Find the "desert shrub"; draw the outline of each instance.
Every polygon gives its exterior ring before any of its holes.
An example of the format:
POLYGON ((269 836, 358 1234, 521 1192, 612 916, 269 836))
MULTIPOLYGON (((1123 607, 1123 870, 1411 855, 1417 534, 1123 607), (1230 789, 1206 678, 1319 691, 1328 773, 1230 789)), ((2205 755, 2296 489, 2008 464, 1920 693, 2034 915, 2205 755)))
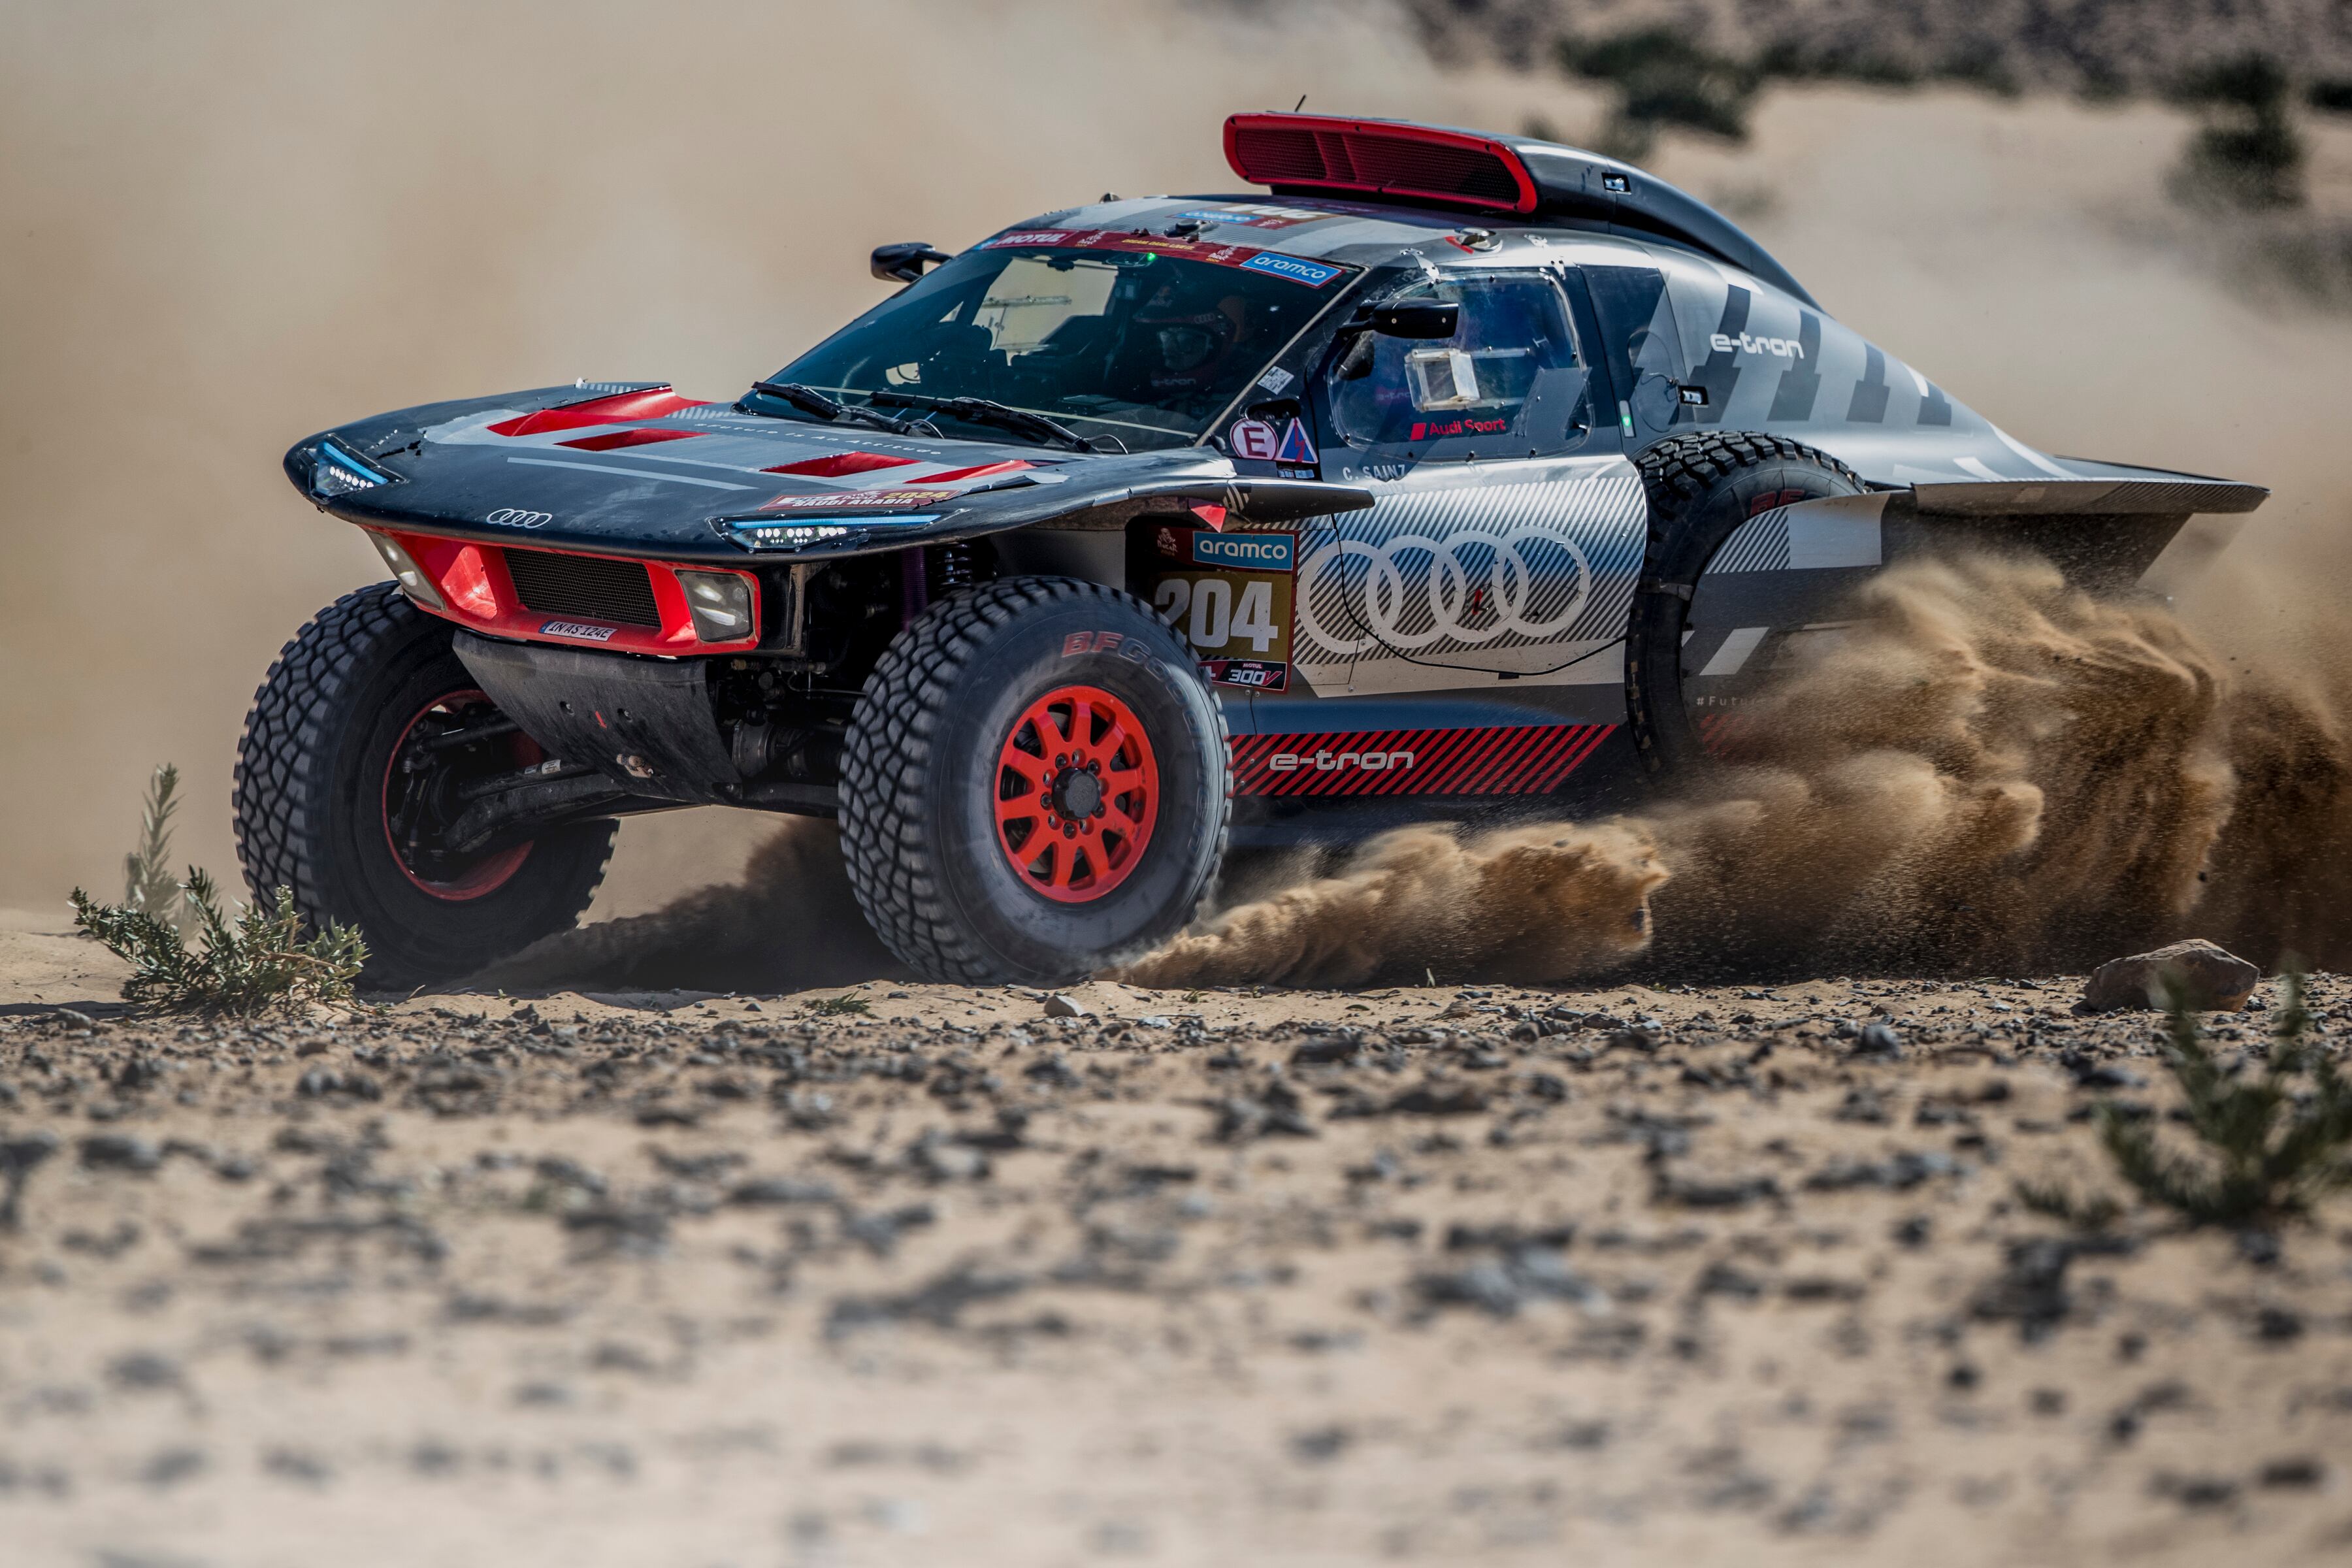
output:
POLYGON ((1748 112, 1763 79, 1754 67, 1710 51, 1682 30, 1661 27, 1640 29, 1596 41, 1565 38, 1557 47, 1558 62, 1568 74, 1615 87, 1619 100, 1597 148, 1627 158, 1645 153, 1662 130, 1683 130, 1738 142, 1747 139, 1748 112))
POLYGON ((2120 1176, 2144 1197, 2199 1223, 2233 1224, 2273 1219, 2305 1212, 2325 1191, 2352 1184, 2352 1089, 2324 1046, 2312 1040, 2300 975, 2289 973, 2285 998, 2261 1071, 2224 1064, 2204 1039, 2195 1016, 2177 990, 2171 997, 2163 1058, 2181 1090, 2194 1151, 2168 1151, 2158 1140, 2155 1119, 2129 1120, 2109 1106, 2100 1108, 2100 1136, 2120 1176))
POLYGON ((142 829, 136 848, 125 857, 123 907, 151 915, 185 932, 190 917, 178 879, 171 872, 172 819, 179 806, 175 795, 179 775, 173 763, 160 764, 152 774, 143 805, 142 829))
POLYGON ((2303 204, 2305 150, 2290 111, 2290 79, 2284 67, 2267 56, 2252 54, 2221 61, 2191 73, 2176 85, 2174 98, 2204 112, 2207 121, 2193 133, 2171 182, 2175 196, 2191 205, 2221 205, 2253 209, 2297 206, 2303 204))
POLYGON ((269 908, 246 907, 233 920, 225 912, 215 886, 207 873, 192 867, 180 893, 199 947, 192 947, 176 924, 142 908, 98 904, 78 887, 71 893, 78 925, 134 967, 122 994, 135 1004, 174 1009, 252 1013, 276 1006, 348 998, 368 954, 357 931, 331 923, 322 931, 306 935, 289 889, 279 888, 269 908))

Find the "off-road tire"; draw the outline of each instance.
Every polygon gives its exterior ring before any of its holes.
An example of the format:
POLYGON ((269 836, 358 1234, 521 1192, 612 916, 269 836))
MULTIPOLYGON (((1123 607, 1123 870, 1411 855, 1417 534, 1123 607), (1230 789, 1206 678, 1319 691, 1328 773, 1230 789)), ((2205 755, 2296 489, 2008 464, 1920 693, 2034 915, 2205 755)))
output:
POLYGON ((478 685, 453 653, 450 626, 418 610, 388 582, 351 593, 318 615, 284 647, 256 696, 241 741, 232 792, 236 842, 247 885, 257 900, 289 887, 301 913, 314 928, 331 921, 359 928, 370 950, 362 983, 373 988, 404 988, 461 977, 574 922, 602 879, 617 825, 608 819, 566 826, 540 836, 509 878, 488 892, 462 902, 446 902, 416 889, 403 872, 384 830, 382 774, 409 718, 437 697, 478 685))
POLYGON ((1066 984, 1153 946, 1177 932, 1194 914, 1223 860, 1230 815, 1227 732, 1221 708, 1190 649, 1140 599, 1102 585, 1066 578, 1024 577, 998 581, 936 604, 891 644, 866 681, 845 742, 840 786, 843 842, 855 896, 886 946, 923 976, 948 983, 1066 984), (1089 903, 1055 903, 1024 885, 997 837, 993 814, 998 750, 1027 704, 1072 682, 1099 688, 1128 704, 1144 726, 1157 762, 1160 800, 1155 826, 1127 879, 1089 903))
POLYGON ((1709 562, 1738 528, 1759 511, 1800 500, 1859 494, 1867 488, 1853 470, 1823 452, 1787 437, 1744 432, 1703 432, 1671 437, 1635 458, 1647 493, 1651 522, 1643 575, 1630 610, 1625 664, 1628 720, 1639 756, 1653 775, 1672 776, 1706 765, 1708 758, 1684 702, 1682 653, 1692 595, 1709 562))

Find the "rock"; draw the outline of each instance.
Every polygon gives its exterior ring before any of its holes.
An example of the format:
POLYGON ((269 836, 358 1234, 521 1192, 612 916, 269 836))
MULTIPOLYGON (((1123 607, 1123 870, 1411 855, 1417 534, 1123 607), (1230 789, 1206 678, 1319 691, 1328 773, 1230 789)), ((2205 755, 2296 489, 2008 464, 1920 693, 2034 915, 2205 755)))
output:
POLYGON ((1065 994, 1055 993, 1046 997, 1043 1009, 1045 1016, 1051 1018, 1086 1018, 1094 1016, 1093 1011, 1083 1003, 1065 994))
POLYGON ((163 1163, 160 1150, 149 1140, 126 1134, 108 1133, 89 1136, 81 1140, 79 1146, 79 1162, 85 1169, 121 1169, 151 1173, 163 1163))
POLYGON ((2233 1010, 2244 1005, 2261 976, 2259 967, 2208 942, 2191 939, 2143 953, 2108 961, 2091 974, 2083 999, 2086 1006, 2099 1011, 2166 1005, 2166 977, 2182 987, 2189 1005, 2200 1010, 2233 1010))
POLYGON ((1864 1026, 1851 1050, 1853 1056, 1893 1060, 1902 1055, 1902 1042, 1899 1036, 1885 1023, 1873 1022, 1864 1026))

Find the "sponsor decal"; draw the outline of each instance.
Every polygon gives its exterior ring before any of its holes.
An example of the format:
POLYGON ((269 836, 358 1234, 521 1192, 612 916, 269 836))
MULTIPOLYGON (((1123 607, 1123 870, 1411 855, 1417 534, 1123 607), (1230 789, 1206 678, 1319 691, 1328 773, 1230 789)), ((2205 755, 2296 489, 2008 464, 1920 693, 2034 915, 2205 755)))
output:
POLYGON ((1549 793, 1583 763, 1616 727, 1611 724, 1553 725, 1339 733, 1235 736, 1231 742, 1234 793, 1238 795, 1492 795, 1549 793))
POLYGON ((503 508, 488 513, 484 521, 489 524, 530 529, 541 528, 553 520, 549 512, 509 508, 503 508))
POLYGON ((853 512, 869 510, 898 510, 935 505, 955 499, 960 492, 949 488, 917 487, 871 490, 789 494, 776 497, 760 507, 762 511, 803 511, 853 512))
POLYGON ((1228 205, 1188 211, 1180 215, 1181 218, 1275 230, 1339 216, 1308 209, 1299 209, 1265 204, 1235 204, 1228 205))
POLYGON ((1228 431, 1234 457, 1253 460, 1274 461, 1282 439, 1274 426, 1264 420, 1244 418, 1236 422, 1228 431))
POLYGON ((1256 384, 1272 395, 1277 395, 1293 384, 1297 378, 1286 369, 1276 366, 1261 376, 1256 384))
POLYGON ((1264 572, 1288 573, 1293 568, 1296 536, 1288 533, 1194 533, 1192 540, 1191 559, 1197 564, 1264 572))
POLYGON ((1181 556, 1181 550, 1177 531, 1171 528, 1162 527, 1157 531, 1155 544, 1160 555, 1174 558, 1181 556))
POLYGON ((609 641, 615 634, 617 627, 566 620, 551 620, 541 624, 539 635, 599 642, 609 641))
POLYGON ((1297 465, 1319 465, 1319 456, 1303 420, 1293 417, 1274 459, 1279 463, 1297 465))
POLYGON ((1292 772, 1307 765, 1319 772, 1343 771, 1351 768, 1366 772, 1382 772, 1393 766, 1403 770, 1414 767, 1414 755, 1411 751, 1383 752, 1332 752, 1327 748, 1319 748, 1312 753, 1305 755, 1289 752, 1277 752, 1267 759, 1267 769, 1274 773, 1292 772))
POLYGON ((1210 659, 1203 662, 1211 682, 1254 690, 1279 692, 1286 690, 1288 668, 1286 664, 1239 659, 1210 659))
POLYGON ((1412 426, 1407 439, 1414 441, 1437 439, 1465 436, 1506 434, 1508 429, 1508 420, 1500 417, 1486 419, 1460 417, 1452 420, 1416 422, 1412 426))
POLYGON ((1759 337, 1742 331, 1735 336, 1723 332, 1713 333, 1709 340, 1711 350, 1721 354, 1736 352, 1749 353, 1768 353, 1781 358, 1805 359, 1803 345, 1796 340, 1773 337, 1759 337))
POLYGON ((1344 272, 1345 268, 1327 262, 1269 251, 1261 251, 1239 264, 1243 268, 1268 273, 1319 289, 1344 272))
POLYGON ((751 521, 735 521, 728 525, 728 535, 737 542, 750 548, 800 548, 847 536, 857 531, 849 525, 841 523, 793 523, 751 521))
POLYGON ((982 243, 980 248, 1028 248, 1047 247, 1161 255, 1265 272, 1318 289, 1350 270, 1340 265, 1272 252, 1247 246, 1223 244, 1124 230, 1029 229, 1010 232, 982 243))

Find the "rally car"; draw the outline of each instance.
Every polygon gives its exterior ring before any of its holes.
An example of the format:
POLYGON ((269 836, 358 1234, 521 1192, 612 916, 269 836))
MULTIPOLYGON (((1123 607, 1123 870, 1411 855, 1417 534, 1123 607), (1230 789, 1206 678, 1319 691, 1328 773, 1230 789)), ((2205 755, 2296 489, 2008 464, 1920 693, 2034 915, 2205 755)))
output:
POLYGON ((621 815, 708 804, 837 817, 856 895, 882 940, 915 971, 940 980, 1064 982, 1152 946, 1194 918, 1232 847, 1347 841, 1412 817, 1592 811, 1710 762, 1767 672, 1834 624, 1855 583, 1907 550, 1962 533, 2025 542, 2086 584, 2131 583, 2191 514, 2248 511, 2267 493, 2242 483, 2051 456, 2012 437, 1834 320, 1756 241, 1695 199, 1623 163, 1539 141, 1387 121, 1255 112, 1225 122, 1224 152, 1251 194, 1105 200, 1028 218, 951 256, 918 242, 880 247, 870 265, 897 292, 732 401, 698 401, 657 382, 587 383, 433 405, 343 424, 295 446, 284 468, 305 498, 363 531, 393 577, 326 608, 289 643, 256 698, 236 770, 236 834, 247 882, 364 932, 380 984, 455 978, 573 921, 596 889, 621 815))

